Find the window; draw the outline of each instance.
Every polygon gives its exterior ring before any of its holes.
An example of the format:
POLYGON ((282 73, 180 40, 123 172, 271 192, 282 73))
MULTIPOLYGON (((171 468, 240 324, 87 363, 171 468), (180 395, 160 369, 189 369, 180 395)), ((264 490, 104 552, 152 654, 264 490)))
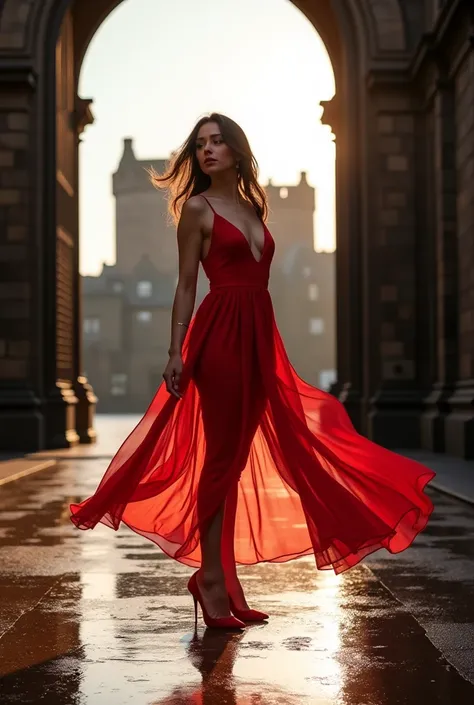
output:
POLYGON ((304 267, 303 268, 302 273, 304 278, 308 278, 311 274, 311 267, 306 266, 304 267))
POLYGON ((115 281, 113 284, 112 288, 115 293, 119 293, 123 291, 123 283, 119 281, 115 281))
POLYGON ((123 373, 115 373, 111 375, 111 388, 110 393, 114 396, 121 396, 126 395, 127 391, 127 375, 123 373))
POLYGON ((98 335, 100 332, 100 319, 96 317, 92 317, 88 318, 85 318, 83 322, 83 330, 84 334, 89 335, 98 335))
POLYGON ((312 318, 310 319, 309 320, 309 332, 313 335, 315 335, 322 334, 324 329, 324 320, 321 318, 312 318))
POLYGON ((137 282, 137 295, 141 298, 147 298, 151 296, 152 292, 152 282, 146 280, 137 282))
POLYGON ((285 199, 288 198, 288 189, 285 187, 281 187, 279 193, 281 199, 285 199))
POLYGON ((313 283, 309 284, 308 291, 308 297, 310 301, 314 301, 318 300, 319 296, 319 288, 317 284, 313 283))
POLYGON ((152 315, 150 311, 139 311, 136 315, 137 320, 142 323, 147 323, 151 321, 152 315))

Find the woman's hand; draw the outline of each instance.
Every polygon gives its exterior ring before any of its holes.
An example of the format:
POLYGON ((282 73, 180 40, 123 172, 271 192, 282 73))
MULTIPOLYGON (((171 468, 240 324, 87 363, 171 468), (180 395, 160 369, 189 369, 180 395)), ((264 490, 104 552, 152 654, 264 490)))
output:
POLYGON ((169 393, 180 399, 182 398, 182 394, 180 392, 179 385, 183 367, 182 358, 180 354, 172 354, 170 357, 165 369, 163 376, 166 384, 166 388, 169 393))

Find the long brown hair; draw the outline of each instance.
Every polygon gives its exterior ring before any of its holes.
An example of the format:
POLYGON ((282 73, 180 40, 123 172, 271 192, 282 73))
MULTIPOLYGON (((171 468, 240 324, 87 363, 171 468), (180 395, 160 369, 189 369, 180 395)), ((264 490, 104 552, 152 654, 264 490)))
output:
POLYGON ((218 124, 225 143, 232 149, 240 163, 237 173, 239 194, 253 206, 259 218, 265 221, 268 213, 268 209, 266 193, 257 181, 258 165, 252 152, 247 138, 241 127, 234 121, 228 117, 218 113, 211 113, 198 121, 188 137, 179 149, 174 153, 166 170, 163 174, 158 174, 152 167, 148 172, 155 188, 168 188, 168 208, 174 222, 178 221, 184 203, 191 197, 207 190, 211 184, 210 176, 205 174, 201 169, 196 155, 196 142, 200 128, 206 123, 213 122, 218 124))

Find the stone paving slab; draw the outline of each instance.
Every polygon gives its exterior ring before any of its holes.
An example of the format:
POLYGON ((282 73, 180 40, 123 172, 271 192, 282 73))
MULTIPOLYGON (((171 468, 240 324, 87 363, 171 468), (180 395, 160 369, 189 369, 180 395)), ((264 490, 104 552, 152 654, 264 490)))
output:
POLYGON ((191 569, 165 557, 153 544, 123 527, 117 533, 101 525, 93 531, 78 531, 69 520, 69 504, 93 492, 104 470, 104 460, 73 460, 7 485, 0 495, 0 688, 2 704, 95 705, 315 705, 470 705, 474 700, 474 674, 471 639, 474 621, 474 508, 431 490, 436 509, 431 522, 409 550, 395 557, 382 550, 349 572, 337 576, 327 571, 318 572, 311 557, 282 564, 262 564, 241 569, 242 581, 253 605, 270 613, 269 623, 247 628, 241 635, 204 629, 201 618, 194 634, 192 601, 185 588, 191 569))
POLYGON ((26 458, 6 460, 0 462, 0 485, 4 485, 8 483, 19 479, 40 471, 53 467, 57 464, 56 460, 51 458, 45 459, 37 457, 26 458))
POLYGON ((381 550, 369 557, 365 563, 384 586, 415 618, 432 642, 452 665, 470 681, 474 682, 474 508, 447 495, 431 493, 435 509, 427 528, 417 538, 413 545, 403 553, 393 556, 381 550))

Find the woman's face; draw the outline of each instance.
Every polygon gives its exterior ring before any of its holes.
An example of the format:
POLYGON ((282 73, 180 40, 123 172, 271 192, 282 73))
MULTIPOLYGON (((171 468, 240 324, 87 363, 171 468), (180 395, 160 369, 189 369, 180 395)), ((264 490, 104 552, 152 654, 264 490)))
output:
POLYGON ((200 127, 196 140, 196 153, 199 164, 203 172, 211 176, 223 171, 236 168, 236 159, 233 152, 224 141, 218 124, 214 122, 209 122, 200 127))

